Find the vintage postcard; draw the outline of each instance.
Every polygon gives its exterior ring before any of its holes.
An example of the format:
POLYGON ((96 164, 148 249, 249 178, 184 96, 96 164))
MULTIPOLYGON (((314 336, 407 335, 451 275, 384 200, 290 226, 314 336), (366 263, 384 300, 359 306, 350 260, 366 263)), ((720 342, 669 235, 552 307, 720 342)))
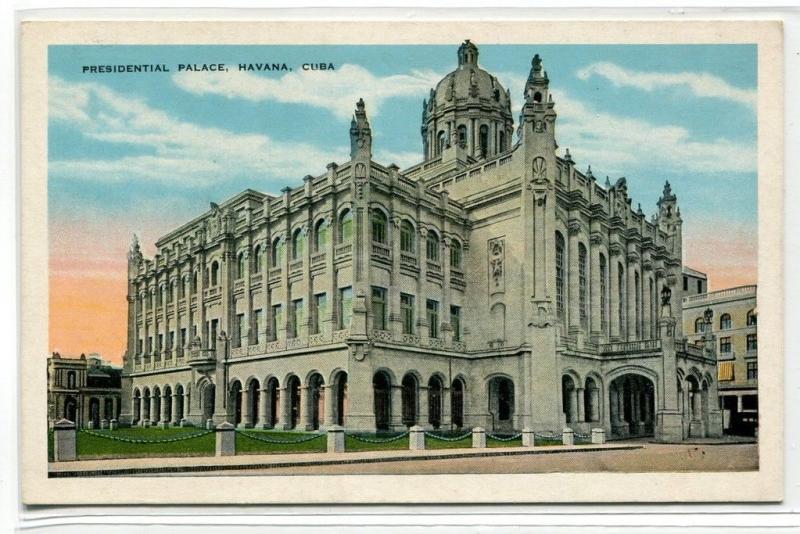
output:
POLYGON ((22 373, 24 502, 31 504, 263 503, 696 501, 779 500, 782 495, 782 27, 770 21, 442 22, 28 22, 22 26, 22 373))

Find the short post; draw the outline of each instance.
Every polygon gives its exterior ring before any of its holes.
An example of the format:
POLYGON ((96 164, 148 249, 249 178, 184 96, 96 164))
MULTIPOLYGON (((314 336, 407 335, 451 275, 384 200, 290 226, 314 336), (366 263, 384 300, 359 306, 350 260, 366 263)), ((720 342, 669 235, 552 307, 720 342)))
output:
POLYGON ((569 428, 564 428, 562 432, 562 444, 571 446, 574 445, 574 431, 569 428))
POLYGON ((117 430, 119 427, 119 423, 117 419, 111 419, 109 423, 109 429, 112 430, 117 430))
POLYGON ((216 426, 216 456, 231 456, 236 454, 235 436, 235 426, 226 421, 216 426))
POLYGON ((93 420, 89 420, 86 424, 86 428, 90 430, 93 430, 94 428, 94 422, 93 420))
POLYGON ((332 425, 327 431, 327 453, 341 453, 345 452, 345 436, 343 427, 338 425, 332 425))
POLYGON ((209 418, 206 422, 206 429, 208 430, 212 430, 215 428, 214 424, 213 419, 209 418))
POLYGON ((100 428, 103 429, 107 429, 109 428, 109 424, 108 420, 104 419, 100 421, 100 428))
POLYGON ((77 459, 76 434, 76 424, 66 419, 62 419, 54 423, 53 427, 54 433, 54 461, 58 462, 65 461, 73 461, 77 459))
POLYGON ((188 426, 188 421, 184 418, 182 418, 179 423, 179 426, 182 428, 188 426))
POLYGON ((525 447, 535 447, 535 432, 530 428, 525 427, 522 431, 522 445, 525 447))
POLYGON ((416 425, 409 428, 409 450, 425 450, 425 432, 423 427, 416 425))
POLYGON ((594 428, 591 432, 591 444, 605 444, 606 440, 605 435, 605 430, 602 428, 594 428))
POLYGON ((472 448, 486 448, 486 432, 484 428, 480 427, 475 427, 472 431, 472 448))

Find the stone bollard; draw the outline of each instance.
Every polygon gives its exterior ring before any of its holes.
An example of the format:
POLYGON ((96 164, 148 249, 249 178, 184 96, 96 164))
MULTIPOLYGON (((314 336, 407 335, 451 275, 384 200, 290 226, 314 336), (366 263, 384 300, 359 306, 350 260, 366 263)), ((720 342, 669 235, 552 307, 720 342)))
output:
POLYGON ((213 430, 215 427, 213 420, 214 419, 208 419, 206 422, 206 429, 209 430, 213 430))
POLYGON ((65 461, 72 461, 77 459, 76 436, 76 425, 72 422, 65 419, 62 419, 54 423, 53 427, 54 435, 54 461, 58 462, 65 461))
POLYGON ((109 429, 112 430, 117 430, 119 427, 119 423, 117 419, 112 419, 109 423, 109 429))
POLYGON ((522 445, 525 447, 535 447, 535 432, 531 429, 526 427, 522 431, 522 445))
POLYGON ((334 425, 327 430, 327 453, 341 453, 345 452, 345 439, 344 428, 338 425, 334 425))
POLYGON ((409 450, 425 450, 425 432, 423 427, 416 425, 409 428, 409 450))
POLYGON ((562 444, 571 446, 574 445, 574 431, 569 428, 564 428, 562 432, 562 444))
POLYGON ((236 454, 236 447, 235 426, 226 421, 216 426, 216 456, 231 456, 236 454))
POLYGON ((605 444, 606 440, 605 435, 605 430, 601 428, 596 428, 591 430, 591 444, 605 444))
POLYGON ((90 430, 93 430, 94 428, 94 422, 93 420, 89 420, 86 424, 86 428, 90 430))
POLYGON ((189 426, 189 425, 188 421, 184 418, 182 418, 179 423, 179 425, 181 428, 189 426))
POLYGON ((472 448, 486 448, 486 433, 484 428, 480 427, 475 427, 472 431, 472 448))
POLYGON ((104 419, 100 421, 100 429, 108 429, 109 423, 107 422, 109 421, 104 419))
POLYGON ((146 419, 144 421, 143 419, 142 426, 145 428, 149 428, 150 426, 150 420, 146 419))

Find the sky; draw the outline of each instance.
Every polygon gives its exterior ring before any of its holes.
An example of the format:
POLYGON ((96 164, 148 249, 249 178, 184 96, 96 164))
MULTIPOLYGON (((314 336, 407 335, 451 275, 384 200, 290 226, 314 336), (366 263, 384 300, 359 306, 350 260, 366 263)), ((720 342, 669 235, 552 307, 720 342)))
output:
MULTIPOLYGON (((48 197, 50 264, 50 348, 68 355, 97 352, 109 360, 120 362, 126 343, 126 253, 133 233, 138 234, 146 256, 154 255, 157 238, 207 210, 210 201, 220 202, 247 188, 277 195, 284 186, 301 186, 303 176, 322 174, 330 161, 344 162, 349 158, 349 124, 355 102, 363 96, 373 132, 373 159, 405 168, 422 160, 420 129, 422 101, 441 78, 456 67, 458 42, 450 46, 50 46, 49 51, 48 197), (89 74, 84 65, 164 64, 171 72, 89 74), (289 71, 239 72, 239 63, 286 63, 289 71), (228 72, 178 72, 178 64, 226 64, 228 72), (334 70, 302 70, 303 63, 333 63, 334 70)), ((708 273, 711 290, 757 282, 757 231, 757 70, 755 45, 476 45, 480 48, 479 64, 511 91, 513 116, 518 117, 532 56, 538 52, 548 74, 557 114, 556 135, 561 154, 568 148, 580 171, 590 165, 600 183, 626 176, 632 200, 651 216, 666 179, 671 183, 684 219, 684 264, 708 273)))

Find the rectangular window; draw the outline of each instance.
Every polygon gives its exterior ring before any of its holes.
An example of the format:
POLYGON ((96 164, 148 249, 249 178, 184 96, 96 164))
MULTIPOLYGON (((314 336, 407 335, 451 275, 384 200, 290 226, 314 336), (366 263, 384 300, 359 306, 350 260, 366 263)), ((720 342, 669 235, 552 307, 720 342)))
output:
POLYGON ((427 320, 429 328, 429 338, 438 338, 439 308, 439 302, 432 300, 427 300, 426 303, 427 316, 427 320))
POLYGON ((753 351, 757 350, 757 335, 755 334, 748 334, 746 339, 746 343, 747 351, 753 351))
POLYGON ((305 313, 303 299, 297 299, 292 301, 292 320, 290 325, 290 337, 297 337, 299 334, 299 327, 305 323, 305 313))
POLYGON ((263 331, 264 326, 263 321, 263 313, 262 309, 254 310, 254 323, 255 331, 253 335, 253 340, 255 344, 259 343, 260 335, 263 331))
POLYGON ((747 362, 747 379, 749 380, 753 380, 758 378, 757 366, 757 362, 747 362))
POLYGON ((731 338, 729 337, 723 337, 721 338, 720 339, 720 353, 730 353, 731 351, 731 338))
POLYGON ((450 306, 450 321, 452 329, 453 341, 460 341, 461 337, 461 308, 457 306, 450 306))
POLYGON ((683 276, 683 289, 684 291, 688 291, 688 278, 687 276, 683 276))
POLYGON ((209 346, 215 350, 217 345, 217 336, 219 320, 217 319, 213 319, 210 324, 210 341, 209 346))
POLYGON ((236 319, 236 335, 238 339, 238 346, 246 345, 246 322, 244 314, 237 314, 236 319))
POLYGON ((352 287, 340 288, 339 308, 338 311, 340 329, 346 329, 350 328, 352 316, 352 287))
POLYGON ((743 410, 748 410, 753 411, 758 410, 758 395, 742 395, 742 406, 743 410))
POLYGON ((386 330, 386 290, 383 288, 373 286, 371 292, 371 304, 373 319, 373 328, 379 330, 386 330))
POLYGON ((558 317, 563 322, 565 318, 564 295, 564 244, 563 239, 558 233, 556 237, 555 262, 556 288, 556 309, 558 317))
POLYGON ((152 353, 153 349, 153 340, 152 336, 148 336, 147 341, 147 353, 150 354, 152 353))
POLYGON ((414 334, 414 296, 407 294, 401 294, 401 312, 403 327, 403 334, 414 334))
POLYGON ((703 281, 699 280, 697 282, 697 293, 699 294, 703 293, 702 288, 702 282, 703 281))
POLYGON ((314 312, 312 329, 314 334, 322 332, 322 323, 328 314, 327 299, 326 293, 322 293, 314 296, 314 312))
POLYGON ((270 325, 270 334, 272 340, 277 340, 278 338, 279 327, 283 324, 283 312, 281 304, 277 304, 272 306, 271 310, 270 325))
POLYGON ((164 340, 164 335, 162 334, 158 334, 156 351, 160 352, 163 350, 164 344, 163 346, 164 340))
POLYGON ((600 304, 601 324, 601 328, 604 333, 607 332, 608 327, 607 310, 607 269, 604 256, 601 255, 599 268, 600 284, 600 304))
POLYGON ((170 331, 169 333, 167 350, 172 350, 175 346, 175 333, 174 331, 170 331))
POLYGON ((183 348, 186 344, 187 340, 186 335, 187 337, 187 332, 186 328, 181 328, 180 332, 180 336, 178 340, 178 348, 183 348))
POLYGON ((137 353, 140 354, 143 352, 143 341, 144 340, 140 339, 138 341, 138 348, 137 353))

